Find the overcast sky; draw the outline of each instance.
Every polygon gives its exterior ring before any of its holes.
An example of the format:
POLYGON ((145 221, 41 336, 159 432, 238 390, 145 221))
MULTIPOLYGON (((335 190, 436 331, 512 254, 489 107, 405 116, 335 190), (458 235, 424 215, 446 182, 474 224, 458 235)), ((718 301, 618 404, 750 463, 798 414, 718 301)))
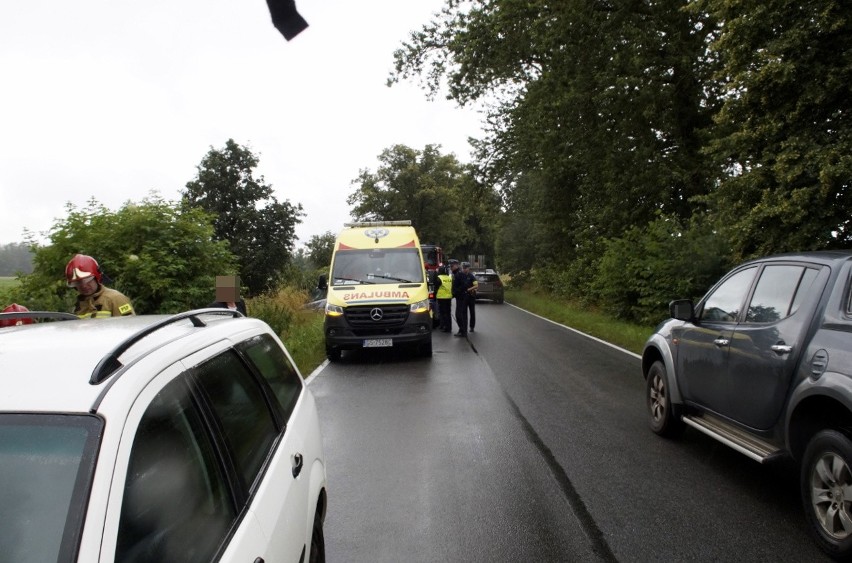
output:
POLYGON ((222 148, 229 137, 251 148, 260 158, 259 171, 272 186, 278 199, 302 204, 306 215, 297 230, 300 244, 327 230, 337 232, 350 217, 345 201, 360 168, 377 169, 377 155, 397 142, 419 149, 432 142, 465 161, 469 161, 468 137, 480 137, 480 116, 473 109, 460 109, 444 99, 430 102, 414 82, 385 87, 394 49, 444 5, 442 0, 297 0, 297 7, 311 26, 289 43, 272 25, 265 0, 151 0, 143 3, 108 0, 28 0, 0 4, 0 244, 22 241, 24 228, 40 234, 64 214, 66 201, 82 207, 92 197, 114 210, 127 200, 139 201, 155 190, 166 199, 175 200, 210 147, 222 148))

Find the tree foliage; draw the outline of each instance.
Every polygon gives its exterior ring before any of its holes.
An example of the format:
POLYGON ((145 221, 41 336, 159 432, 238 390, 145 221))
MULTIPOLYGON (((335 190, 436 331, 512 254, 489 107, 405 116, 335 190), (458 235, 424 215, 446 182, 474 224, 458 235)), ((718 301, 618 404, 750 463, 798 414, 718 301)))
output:
POLYGON ((842 0, 646 0, 588 1, 447 0, 445 8, 397 49, 389 82, 418 78, 430 97, 443 93, 460 104, 482 104, 485 136, 475 142, 478 177, 499 188, 505 210, 497 238, 501 261, 512 271, 542 270, 531 278, 583 299, 602 299, 632 318, 647 318, 647 303, 662 303, 655 281, 667 282, 672 296, 684 290, 668 272, 715 271, 715 265, 751 256, 790 250, 849 247, 852 162, 852 14, 842 0), (673 241, 693 244, 690 252, 671 252, 663 257, 627 255, 647 246, 664 247, 673 241), (649 267, 662 273, 651 281, 642 277, 649 267), (620 280, 620 287, 604 282, 607 276, 620 280), (615 256, 627 261, 622 269, 613 261, 615 256), (705 269, 702 255, 711 255, 705 269))
POLYGON ((725 240, 697 216, 685 224, 675 217, 661 215, 645 226, 633 226, 621 237, 607 240, 593 284, 593 289, 600 304, 608 311, 618 317, 648 325, 654 325, 668 316, 667 304, 674 298, 691 298, 696 301, 706 292, 731 265, 728 261, 725 240))
POLYGON ((375 172, 364 169, 352 183, 358 187, 346 200, 352 207, 351 216, 357 221, 396 220, 409 219, 416 229, 421 242, 441 245, 446 252, 464 255, 471 253, 492 255, 495 223, 499 208, 499 198, 491 189, 476 180, 473 169, 460 163, 453 154, 442 155, 438 146, 428 145, 421 151, 402 145, 396 145, 383 151, 378 157, 380 164, 375 172))
POLYGON ((724 92, 724 104, 716 116, 717 128, 707 149, 719 166, 719 188, 710 198, 720 226, 729 235, 737 258, 783 251, 849 247, 852 237, 850 218, 852 210, 852 15, 849 4, 840 0, 778 0, 754 1, 708 0, 702 4, 724 23, 712 47, 722 62, 717 78, 724 92))
POLYGON ((215 297, 215 276, 235 273, 236 263, 226 243, 213 240, 212 217, 200 209, 187 209, 153 195, 137 203, 128 202, 115 212, 92 199, 83 209, 68 203, 65 217, 56 221, 49 232, 49 244, 41 245, 31 241, 34 252, 34 269, 32 274, 20 277, 21 283, 14 291, 13 300, 34 310, 71 310, 76 293, 66 286, 64 275, 66 263, 77 253, 92 255, 112 281, 110 285, 131 298, 137 313, 171 313, 204 306, 215 297))
POLYGON ((328 268, 330 265, 336 239, 336 235, 329 230, 319 235, 313 235, 306 244, 308 258, 313 265, 315 269, 328 268))
POLYGON ((262 176, 255 178, 254 171, 258 164, 258 157, 247 148, 229 139, 223 149, 211 148, 198 166, 195 179, 187 183, 182 202, 187 206, 203 209, 215 216, 214 225, 215 239, 229 242, 231 251, 237 256, 241 280, 252 295, 273 288, 289 261, 296 241, 295 228, 304 214, 300 204, 293 205, 288 201, 279 202, 262 176))
POLYGON ((462 104, 482 99, 491 102, 486 121, 486 137, 478 143, 480 165, 489 181, 510 194, 520 175, 535 173, 540 191, 539 208, 552 210, 561 231, 573 239, 568 246, 584 243, 591 228, 595 237, 616 236, 631 224, 645 224, 659 210, 685 217, 692 213, 691 197, 707 193, 708 185, 699 137, 702 128, 709 124, 713 102, 698 79, 706 72, 704 18, 682 9, 687 1, 633 2, 561 2, 496 0, 466 2, 450 1, 442 13, 396 51, 394 80, 419 75, 430 93, 436 93, 445 79, 450 97, 462 104))

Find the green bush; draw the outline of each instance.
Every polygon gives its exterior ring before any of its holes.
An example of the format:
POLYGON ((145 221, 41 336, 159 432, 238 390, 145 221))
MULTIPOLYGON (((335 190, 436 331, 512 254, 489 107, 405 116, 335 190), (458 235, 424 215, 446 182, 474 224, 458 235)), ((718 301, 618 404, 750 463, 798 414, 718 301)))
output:
POLYGON ((644 228, 632 227, 621 237, 608 240, 592 285, 595 299, 604 310, 618 318, 647 325, 655 324, 668 317, 667 303, 676 298, 700 298, 730 266, 730 250, 724 239, 698 217, 685 226, 676 219, 661 215, 644 228))
POLYGON ((10 297, 33 310, 71 310, 76 296, 74 291, 66 287, 64 273, 67 262, 78 252, 96 258, 103 270, 114 280, 109 285, 126 294, 132 301, 137 313, 174 313, 203 306, 213 300, 215 293, 215 275, 236 274, 236 261, 226 242, 213 240, 212 217, 197 209, 182 210, 176 205, 154 195, 138 203, 127 202, 117 211, 110 210, 93 200, 83 210, 68 204, 66 217, 56 222, 49 233, 50 245, 34 245, 34 269, 32 274, 19 277, 20 285, 12 290, 10 297))
POLYGON ((247 310, 249 315, 260 319, 267 323, 286 345, 303 375, 308 374, 324 360, 325 354, 322 326, 323 318, 322 313, 315 310, 305 309, 304 305, 308 299, 308 293, 302 289, 290 286, 283 286, 274 291, 246 300, 247 310))

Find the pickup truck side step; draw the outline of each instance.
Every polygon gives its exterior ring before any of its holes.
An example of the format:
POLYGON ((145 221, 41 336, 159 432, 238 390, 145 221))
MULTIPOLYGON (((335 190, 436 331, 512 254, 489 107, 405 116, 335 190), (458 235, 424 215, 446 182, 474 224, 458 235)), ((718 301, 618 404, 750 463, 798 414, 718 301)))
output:
POLYGON ((724 421, 709 415, 698 416, 686 415, 682 417, 683 422, 754 460, 760 463, 765 463, 782 455, 781 449, 742 430, 724 421))

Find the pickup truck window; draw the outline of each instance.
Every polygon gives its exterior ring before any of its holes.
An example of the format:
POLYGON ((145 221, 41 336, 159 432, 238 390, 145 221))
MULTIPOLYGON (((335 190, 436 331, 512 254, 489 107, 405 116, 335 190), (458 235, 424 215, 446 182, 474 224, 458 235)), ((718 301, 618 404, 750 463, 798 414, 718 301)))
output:
POLYGON ((738 272, 723 282, 706 300, 702 309, 700 319, 706 321, 736 322, 757 269, 752 267, 738 272))
POLYGON ((766 323, 775 322, 788 317, 796 311, 803 298, 809 291, 818 272, 816 269, 790 265, 771 265, 765 267, 758 282, 747 312, 746 321, 752 323, 766 323))

